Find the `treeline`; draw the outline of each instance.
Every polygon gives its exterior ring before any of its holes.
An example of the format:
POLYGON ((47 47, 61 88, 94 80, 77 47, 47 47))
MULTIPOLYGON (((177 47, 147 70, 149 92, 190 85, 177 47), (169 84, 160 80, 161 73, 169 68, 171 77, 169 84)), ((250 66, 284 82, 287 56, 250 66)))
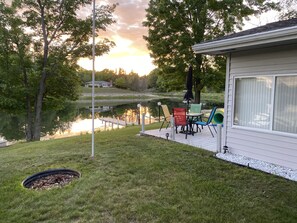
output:
MULTIPOLYGON (((113 86, 119 88, 123 89, 127 89, 135 91, 143 91, 148 89, 148 77, 146 76, 140 76, 136 73, 134 72, 126 73, 126 71, 120 68, 118 71, 108 70, 110 69, 105 69, 101 71, 97 71, 95 74, 95 81, 105 81, 112 82, 113 86)), ((88 70, 80 70, 79 72, 79 76, 81 80, 82 85, 83 85, 87 82, 92 81, 92 71, 88 70)))
MULTIPOLYGON (((185 90, 185 83, 187 71, 178 74, 171 77, 163 72, 157 68, 152 71, 147 75, 141 76, 134 72, 126 73, 124 69, 120 69, 116 71, 107 69, 102 70, 95 73, 95 81, 105 81, 112 82, 113 86, 119 88, 123 89, 127 89, 135 91, 143 91, 148 90, 161 92, 165 92, 185 90)), ((208 77, 212 76, 215 80, 215 82, 210 82, 204 87, 203 92, 222 92, 224 89, 224 85, 225 79, 224 74, 220 75, 216 74, 209 74, 208 77)), ((83 69, 78 72, 81 81, 81 85, 84 86, 86 82, 92 81, 92 71, 83 69)))

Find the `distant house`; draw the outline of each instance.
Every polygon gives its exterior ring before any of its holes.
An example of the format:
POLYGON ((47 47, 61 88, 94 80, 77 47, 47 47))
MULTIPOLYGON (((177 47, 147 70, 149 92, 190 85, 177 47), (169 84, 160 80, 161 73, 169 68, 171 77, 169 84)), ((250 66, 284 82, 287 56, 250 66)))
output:
POLYGON ((242 155, 295 169, 297 168, 297 18, 273 23, 237 33, 210 41, 200 43, 193 46, 195 54, 222 55, 227 55, 226 85, 225 92, 225 114, 223 132, 223 144, 226 145, 231 153, 242 155))
MULTIPOLYGON (((102 87, 112 87, 112 82, 102 81, 94 81, 94 87, 99 87, 97 88, 102 87)), ((85 85, 85 87, 92 87, 93 83, 92 85, 92 81, 88 82, 86 82, 85 85)))
POLYGON ((4 147, 7 146, 7 140, 5 140, 5 138, 0 136, 0 147, 4 147))

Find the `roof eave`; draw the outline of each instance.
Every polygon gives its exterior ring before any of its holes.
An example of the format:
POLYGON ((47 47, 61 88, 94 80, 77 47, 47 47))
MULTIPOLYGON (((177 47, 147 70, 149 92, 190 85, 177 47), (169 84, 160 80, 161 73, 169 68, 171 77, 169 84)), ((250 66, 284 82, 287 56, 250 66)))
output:
POLYGON ((252 47, 269 44, 285 42, 290 40, 297 39, 297 26, 265 32, 254 34, 226 39, 197 44, 195 44, 192 48, 196 54, 225 54, 234 51, 238 51, 241 49, 246 49, 252 47))

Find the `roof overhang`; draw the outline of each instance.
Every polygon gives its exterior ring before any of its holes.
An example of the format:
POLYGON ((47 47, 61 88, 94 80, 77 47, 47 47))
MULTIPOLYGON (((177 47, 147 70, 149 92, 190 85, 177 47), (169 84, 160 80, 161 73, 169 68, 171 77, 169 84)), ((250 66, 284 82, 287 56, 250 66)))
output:
POLYGON ((259 48, 267 46, 272 46, 283 45, 291 43, 297 43, 297 26, 291 27, 264 32, 237 37, 201 43, 199 44, 195 44, 192 48, 196 54, 205 54, 214 55, 225 54, 233 52, 252 49, 259 48))

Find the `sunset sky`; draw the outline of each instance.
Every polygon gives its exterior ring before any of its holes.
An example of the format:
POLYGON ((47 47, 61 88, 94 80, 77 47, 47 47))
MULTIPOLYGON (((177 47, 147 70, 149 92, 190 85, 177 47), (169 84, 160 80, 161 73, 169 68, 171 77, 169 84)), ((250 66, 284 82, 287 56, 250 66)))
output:
MULTIPOLYGON (((97 5, 104 3, 107 4, 119 3, 114 14, 116 21, 116 23, 109 27, 107 31, 99 33, 99 36, 106 37, 115 42, 116 46, 106 55, 100 57, 96 57, 96 70, 100 71, 106 68, 109 69, 115 70, 122 67, 127 73, 133 71, 141 75, 145 75, 155 68, 149 55, 149 52, 146 46, 146 43, 143 38, 143 35, 147 35, 147 29, 141 25, 146 16, 145 8, 147 8, 149 0, 107 0, 103 1, 96 0, 97 5)), ((271 13, 262 15, 260 18, 254 18, 250 21, 246 23, 245 29, 251 28, 271 22, 275 21, 276 15, 271 13)), ((91 70, 92 68, 92 61, 85 59, 81 59, 79 63, 83 68, 91 70)))
MULTIPOLYGON (((104 1, 96 1, 96 5, 103 2, 111 4, 115 3, 119 3, 114 14, 116 21, 116 23, 109 27, 107 32, 102 32, 98 34, 102 37, 106 37, 115 42, 116 46, 106 55, 100 57, 96 57, 96 70, 99 71, 106 68, 114 70, 122 67, 127 73, 133 71, 141 75, 145 75, 155 68, 149 55, 143 36, 147 34, 147 29, 141 25, 145 17, 145 8, 147 8, 149 0, 106 0, 104 1)), ((83 59, 78 63, 86 69, 92 69, 92 62, 87 59, 83 59)))

